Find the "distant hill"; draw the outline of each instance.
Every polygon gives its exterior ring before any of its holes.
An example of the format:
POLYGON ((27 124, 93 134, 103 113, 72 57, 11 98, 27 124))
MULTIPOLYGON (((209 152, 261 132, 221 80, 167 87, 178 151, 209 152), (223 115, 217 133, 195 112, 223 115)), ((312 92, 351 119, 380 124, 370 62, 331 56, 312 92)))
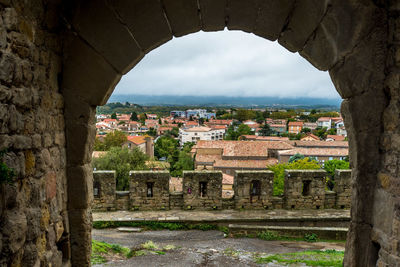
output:
POLYGON ((308 107, 312 106, 321 107, 331 107, 334 109, 340 108, 341 99, 304 98, 289 98, 267 97, 237 97, 215 96, 184 96, 162 95, 120 95, 116 94, 111 96, 107 103, 118 102, 124 103, 127 102, 142 105, 172 105, 177 106, 182 105, 186 106, 190 105, 209 106, 226 106, 249 107, 253 107, 258 106, 263 107, 267 106, 286 107, 294 106, 295 107, 308 107))

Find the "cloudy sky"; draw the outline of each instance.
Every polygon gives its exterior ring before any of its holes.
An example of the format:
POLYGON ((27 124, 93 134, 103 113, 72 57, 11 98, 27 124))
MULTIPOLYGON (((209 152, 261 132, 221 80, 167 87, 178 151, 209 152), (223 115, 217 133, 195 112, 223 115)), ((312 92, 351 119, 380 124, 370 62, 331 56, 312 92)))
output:
POLYGON ((331 81, 328 73, 319 71, 297 54, 291 53, 277 43, 266 40, 254 35, 238 31, 211 32, 201 32, 174 39, 147 54, 130 72, 123 77, 115 89, 114 94, 176 95, 243 96, 303 97, 313 97, 334 99, 339 97, 331 81))

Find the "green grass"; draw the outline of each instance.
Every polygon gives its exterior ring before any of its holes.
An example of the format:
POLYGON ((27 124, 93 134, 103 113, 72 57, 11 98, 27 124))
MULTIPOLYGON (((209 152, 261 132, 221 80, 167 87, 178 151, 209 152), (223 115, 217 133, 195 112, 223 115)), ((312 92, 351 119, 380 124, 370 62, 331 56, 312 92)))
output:
POLYGON ((305 234, 303 238, 299 237, 293 237, 282 235, 275 231, 267 230, 268 231, 257 232, 259 233, 247 234, 234 234, 233 237, 237 238, 241 238, 245 237, 250 238, 258 238, 263 240, 272 241, 294 241, 321 242, 340 243, 347 242, 344 240, 336 240, 322 239, 318 238, 317 234, 313 233, 309 234, 305 234))
POLYGON ((107 257, 115 256, 116 255, 123 258, 129 258, 129 255, 131 251, 129 248, 114 244, 105 243, 100 241, 92 240, 92 248, 91 263, 94 264, 99 264, 107 262, 107 257))
POLYGON ((167 251, 172 250, 178 248, 173 245, 167 245, 161 248, 156 244, 152 241, 148 241, 140 245, 138 248, 130 249, 129 248, 114 244, 110 244, 108 243, 95 240, 92 240, 92 247, 91 264, 100 264, 105 263, 111 258, 120 258, 125 259, 133 257, 146 255, 151 254, 165 255, 167 251))
POLYGON ((321 251, 317 250, 310 250, 312 251, 307 251, 292 253, 277 254, 269 256, 263 257, 257 257, 256 260, 257 263, 261 264, 273 262, 288 264, 303 263, 309 266, 324 266, 341 267, 343 262, 344 252, 340 251, 332 250, 321 251))
POLYGON ((131 222, 107 221, 94 221, 93 224, 93 228, 98 229, 110 228, 123 227, 140 227, 146 230, 169 230, 173 231, 178 230, 200 230, 204 231, 211 230, 218 230, 223 232, 227 234, 229 231, 228 227, 209 224, 201 223, 194 224, 174 222, 163 222, 153 221, 131 222))

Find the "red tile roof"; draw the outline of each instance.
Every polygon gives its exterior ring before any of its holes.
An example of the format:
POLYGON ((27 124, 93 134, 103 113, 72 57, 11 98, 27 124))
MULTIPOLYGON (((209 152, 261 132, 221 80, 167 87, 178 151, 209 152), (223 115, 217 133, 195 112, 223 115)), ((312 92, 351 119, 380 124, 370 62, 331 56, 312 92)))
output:
POLYGON ((145 137, 146 136, 129 136, 127 137, 128 141, 129 141, 137 145, 142 144, 146 142, 145 137))
POLYGON ((315 157, 320 156, 340 156, 345 157, 343 156, 348 156, 348 149, 346 148, 294 148, 296 149, 278 151, 279 156, 280 155, 287 155, 291 156, 297 154, 301 154, 305 156, 311 156, 315 157))

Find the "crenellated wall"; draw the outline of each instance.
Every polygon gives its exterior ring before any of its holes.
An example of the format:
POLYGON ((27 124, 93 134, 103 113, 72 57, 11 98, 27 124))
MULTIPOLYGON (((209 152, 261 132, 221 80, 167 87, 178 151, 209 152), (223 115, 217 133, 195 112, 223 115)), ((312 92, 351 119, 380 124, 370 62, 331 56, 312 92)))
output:
POLYGON ((170 175, 168 171, 132 171, 129 173, 130 179, 129 187, 130 189, 130 210, 145 210, 160 209, 164 210, 169 208, 169 183, 170 175))
POLYGON ((222 171, 183 171, 183 204, 185 209, 222 209, 222 171), (203 193, 201 188, 202 184, 205 189, 203 193))
POLYGON ((242 208, 249 209, 265 209, 272 208, 272 203, 273 183, 274 173, 271 171, 236 171, 234 178, 234 192, 235 208, 238 209, 242 208))
POLYGON ((317 170, 286 170, 285 189, 283 197, 273 196, 273 173, 269 171, 236 171, 234 183, 234 197, 227 199, 222 197, 222 173, 218 171, 185 171, 183 179, 183 192, 169 192, 169 185, 170 175, 168 171, 130 171, 130 191, 115 191, 115 176, 114 171, 93 171, 94 181, 94 193, 96 184, 100 185, 100 195, 94 198, 93 209, 98 211, 115 210, 156 210, 179 209, 194 209, 198 210, 209 209, 329 209, 342 209, 350 207, 350 194, 351 170, 337 170, 335 174, 335 187, 340 191, 326 191, 325 171, 317 170), (310 181, 308 195, 303 196, 304 181, 310 181), (200 183, 206 183, 205 195, 200 195, 200 183), (153 196, 148 196, 149 183, 152 183, 153 196), (257 184, 259 180, 259 188, 254 191, 257 184))

